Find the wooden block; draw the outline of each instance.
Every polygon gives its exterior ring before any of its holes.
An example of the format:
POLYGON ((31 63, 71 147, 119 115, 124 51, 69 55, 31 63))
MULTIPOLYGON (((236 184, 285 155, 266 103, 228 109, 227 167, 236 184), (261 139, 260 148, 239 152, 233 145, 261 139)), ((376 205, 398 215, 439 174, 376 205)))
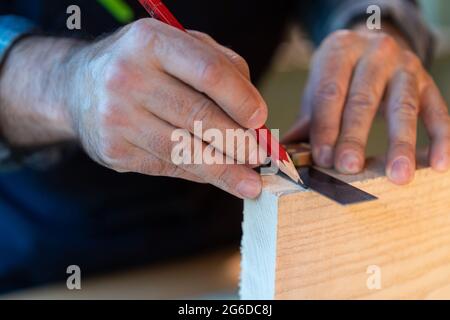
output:
POLYGON ((300 167, 313 165, 312 164, 312 157, 311 148, 309 144, 303 143, 299 143, 301 144, 294 144, 285 146, 286 151, 287 151, 291 158, 291 159, 296 167, 300 167))
POLYGON ((245 201, 242 247, 241 276, 241 298, 247 299, 450 299, 450 173, 439 174, 420 164, 414 182, 406 186, 397 186, 389 182, 384 175, 384 163, 375 161, 369 161, 367 170, 362 174, 354 176, 340 176, 329 171, 328 173, 378 197, 377 201, 348 206, 341 206, 315 192, 304 189, 278 176, 265 176, 263 194, 255 201, 245 201))

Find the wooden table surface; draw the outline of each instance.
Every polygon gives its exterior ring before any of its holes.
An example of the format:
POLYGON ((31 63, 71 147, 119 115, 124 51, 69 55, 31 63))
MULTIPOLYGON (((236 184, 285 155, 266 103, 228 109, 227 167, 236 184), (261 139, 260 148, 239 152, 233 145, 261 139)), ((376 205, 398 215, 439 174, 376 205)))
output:
POLYGON ((0 299, 89 299, 131 299, 135 300, 158 299, 237 299, 240 257, 239 253, 234 249, 227 249, 219 252, 191 258, 186 260, 157 265, 86 279, 82 279, 81 290, 68 290, 65 282, 52 285, 47 287, 35 288, 17 292, 4 296, 0 296, 0 299))

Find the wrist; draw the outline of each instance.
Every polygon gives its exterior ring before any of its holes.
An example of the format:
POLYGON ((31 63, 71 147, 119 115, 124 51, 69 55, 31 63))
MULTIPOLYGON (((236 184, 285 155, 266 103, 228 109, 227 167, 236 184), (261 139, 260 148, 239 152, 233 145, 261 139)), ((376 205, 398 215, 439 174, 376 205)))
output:
POLYGON ((92 94, 93 86, 87 83, 90 83, 89 70, 90 59, 89 56, 89 47, 87 43, 83 42, 78 42, 73 44, 71 48, 66 53, 62 58, 63 69, 59 70, 62 74, 63 82, 61 92, 64 94, 59 98, 61 99, 64 113, 64 123, 70 131, 73 139, 79 139, 80 133, 79 123, 80 119, 80 114, 90 102, 90 97, 92 94))
POLYGON ((0 80, 0 96, 1 100, 0 117, 0 126, 6 139, 10 144, 23 147, 56 143, 69 140, 73 140, 76 136, 70 121, 70 113, 68 107, 67 98, 70 94, 71 82, 70 58, 79 43, 77 40, 59 39, 44 37, 30 36, 22 39, 13 46, 6 57, 2 70, 0 80))

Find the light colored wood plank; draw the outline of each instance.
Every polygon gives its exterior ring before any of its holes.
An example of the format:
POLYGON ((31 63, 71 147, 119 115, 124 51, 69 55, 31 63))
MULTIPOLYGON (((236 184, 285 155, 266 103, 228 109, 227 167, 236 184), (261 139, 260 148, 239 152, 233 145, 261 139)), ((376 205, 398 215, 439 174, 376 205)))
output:
POLYGON ((394 186, 384 175, 383 162, 371 161, 365 173, 355 176, 336 176, 380 198, 376 201, 349 206, 340 206, 316 193, 304 190, 277 176, 265 177, 264 191, 257 201, 246 201, 243 226, 241 295, 244 299, 263 298, 292 299, 450 299, 450 173, 440 174, 423 166, 423 161, 416 173, 414 182, 406 186, 394 186), (380 269, 381 289, 369 289, 367 282, 372 275, 367 273, 368 268, 373 265, 380 269), (261 265, 274 268, 262 270, 261 265))

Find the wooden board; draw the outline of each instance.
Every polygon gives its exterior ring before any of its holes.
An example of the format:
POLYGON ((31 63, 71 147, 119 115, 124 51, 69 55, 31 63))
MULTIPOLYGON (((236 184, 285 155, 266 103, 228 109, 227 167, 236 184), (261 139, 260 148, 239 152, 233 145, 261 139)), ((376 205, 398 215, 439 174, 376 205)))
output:
POLYGON ((237 289, 238 285, 240 256, 238 250, 234 247, 221 249, 214 252, 206 252, 197 256, 164 262, 116 272, 100 274, 92 277, 85 277, 82 272, 81 290, 68 290, 65 281, 42 287, 35 287, 13 292, 6 295, 0 295, 0 300, 104 300, 124 300, 207 299, 238 299, 237 289))
POLYGON ((440 174, 424 166, 421 160, 414 182, 406 186, 396 186, 388 181, 384 174, 384 165, 382 161, 370 161, 366 172, 356 176, 341 176, 328 172, 378 197, 377 201, 343 207, 312 191, 305 190, 278 176, 264 177, 264 191, 257 201, 246 201, 243 226, 241 273, 241 298, 247 299, 450 299, 450 173, 440 174))

